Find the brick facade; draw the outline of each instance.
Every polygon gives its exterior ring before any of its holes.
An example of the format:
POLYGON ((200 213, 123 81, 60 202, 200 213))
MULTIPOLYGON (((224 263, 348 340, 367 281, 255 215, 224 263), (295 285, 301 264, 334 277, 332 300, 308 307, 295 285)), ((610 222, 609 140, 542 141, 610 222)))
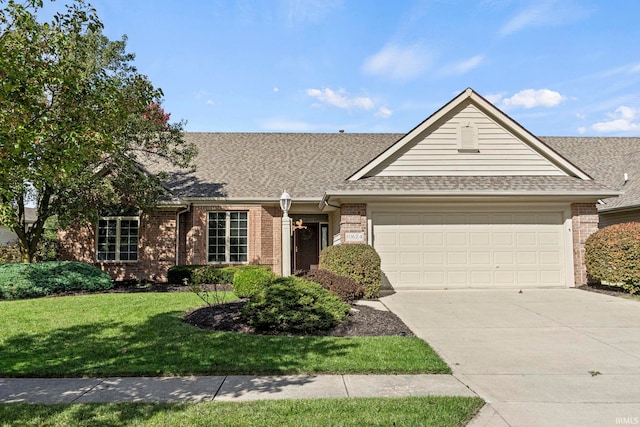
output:
POLYGON ((181 233, 180 251, 184 254, 184 260, 180 260, 180 264, 207 264, 207 235, 208 213, 218 211, 248 211, 248 263, 253 264, 268 265, 277 273, 281 271, 280 236, 280 209, 275 207, 231 205, 219 205, 217 206, 193 206, 190 212, 182 214, 185 218, 185 232, 181 233))
POLYGON ((585 285, 589 280, 586 269, 585 260, 585 242, 589 236, 598 230, 598 225, 599 219, 596 205, 592 203, 577 203, 571 205, 573 241, 573 251, 574 269, 575 275, 574 280, 575 286, 585 285))
POLYGON ((367 222, 367 205, 364 203, 345 203, 341 205, 340 216, 340 241, 345 244, 354 243, 368 243, 367 222), (346 233, 362 233, 363 240, 359 241, 355 241, 351 239, 346 239, 346 233))
POLYGON ((85 262, 96 266, 110 274, 114 280, 141 280, 166 281, 168 269, 175 264, 176 211, 159 211, 148 215, 144 215, 140 217, 138 262, 97 262, 96 257, 96 225, 88 224, 59 232, 59 239, 60 245, 59 258, 63 260, 73 260, 85 262))
POLYGON ((59 258, 63 260, 76 260, 95 265, 110 274, 114 280, 141 280, 166 281, 168 269, 176 264, 176 243, 178 252, 178 264, 207 264, 207 231, 208 211, 248 211, 248 230, 249 236, 248 259, 250 264, 269 265, 277 275, 281 273, 281 210, 277 207, 249 206, 195 206, 179 215, 179 238, 176 242, 176 223, 177 211, 159 211, 140 217, 138 262, 96 262, 96 225, 88 224, 59 232, 60 249, 59 258))
MULTIPOLYGON (((270 266, 275 273, 281 274, 281 212, 278 206, 234 205, 192 206, 190 210, 180 214, 178 225, 176 221, 177 211, 160 211, 141 217, 138 262, 96 262, 95 225, 90 224, 59 232, 60 259, 83 261, 97 266, 108 273, 116 280, 149 280, 166 281, 168 269, 176 263, 176 246, 178 250, 178 264, 207 264, 207 229, 208 211, 248 211, 249 244, 248 251, 249 263, 270 266), (176 225, 179 227, 179 239, 176 243, 176 225)), ((588 279, 584 259, 584 245, 588 237, 598 229, 598 213, 594 203, 580 203, 571 205, 575 286, 586 284, 588 279)), ((339 229, 341 243, 368 243, 367 205, 363 203, 346 203, 341 206, 339 229), (363 241, 353 241, 354 236, 363 237, 363 241)))

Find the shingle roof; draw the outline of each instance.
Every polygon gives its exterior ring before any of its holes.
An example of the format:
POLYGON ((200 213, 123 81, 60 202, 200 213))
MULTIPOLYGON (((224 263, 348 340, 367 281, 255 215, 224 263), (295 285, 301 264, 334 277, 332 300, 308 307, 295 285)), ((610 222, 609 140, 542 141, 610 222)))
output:
MULTIPOLYGON (((368 178, 358 181, 344 181, 352 174, 401 138, 401 134, 301 133, 185 133, 185 140, 195 143, 199 149, 195 172, 173 172, 167 186, 178 198, 211 198, 277 200, 285 188, 295 199, 320 200, 327 190, 347 192, 359 190, 367 192, 400 190, 411 191, 532 192, 584 192, 601 193, 609 189, 626 191, 619 199, 606 199, 605 209, 640 204, 640 138, 540 137, 545 143, 593 177, 594 182, 566 177, 383 177, 368 178), (623 186, 623 173, 628 172, 629 182, 623 186)), ((163 166, 152 165, 148 168, 156 171, 163 166)))
POLYGON ((640 137, 541 137, 543 141, 561 154, 569 159, 596 180, 612 189, 624 192, 620 197, 604 199, 605 204, 597 207, 602 211, 636 206, 640 206, 640 137), (626 172, 629 179, 625 185, 624 178, 626 172))
POLYGON ((202 197, 278 199, 285 188, 296 199, 321 199, 326 189, 344 180, 359 167, 381 152, 401 136, 397 134, 353 134, 337 133, 185 133, 185 140, 196 144, 199 149, 195 173, 175 173, 166 186, 177 196, 198 198, 202 197))

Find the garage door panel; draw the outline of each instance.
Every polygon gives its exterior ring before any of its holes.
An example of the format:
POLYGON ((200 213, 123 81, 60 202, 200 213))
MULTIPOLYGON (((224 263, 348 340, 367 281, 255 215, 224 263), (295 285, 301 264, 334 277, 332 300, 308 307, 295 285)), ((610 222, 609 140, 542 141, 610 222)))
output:
POLYGON ((546 286, 555 284, 563 278, 560 275, 558 270, 552 270, 544 271, 544 270, 540 272, 540 280, 541 284, 546 286))
POLYGON ((402 231, 398 233, 398 239, 402 242, 404 247, 420 247, 421 243, 420 234, 413 232, 402 232, 402 231))
POLYGON ((536 252, 526 252, 520 251, 522 252, 518 252, 516 256, 517 260, 517 264, 520 266, 525 265, 538 265, 537 254, 536 252))
POLYGON ((483 252, 477 251, 473 251, 469 253, 470 259, 470 263, 475 266, 480 265, 490 265, 491 263, 491 252, 487 251, 483 252))
POLYGON ((461 232, 447 232, 446 235, 445 242, 447 246, 467 246, 467 233, 461 232))
POLYGON ((491 234, 487 232, 469 232, 470 244, 472 247, 481 246, 489 246, 491 243, 491 234))
POLYGON ((490 271, 471 271, 470 276, 470 278, 471 282, 480 285, 488 286, 492 284, 492 275, 490 271))
POLYGON ((557 246, 559 243, 559 237, 557 233, 547 232, 542 232, 538 234, 539 238, 540 245, 547 246, 557 246))
POLYGON ((517 285, 534 285, 539 282, 538 271, 536 270, 517 270, 517 285))
POLYGON ((566 286, 567 266, 562 212, 436 212, 383 214, 373 211, 372 220, 374 245, 380 254, 386 279, 392 285, 401 288, 448 287, 511 287, 566 286))
POLYGON ((459 265, 468 265, 467 254, 466 252, 454 251, 450 251, 448 252, 447 253, 446 264, 454 266, 459 265))
POLYGON ((402 252, 400 258, 400 266, 416 266, 420 267, 422 264, 422 252, 402 252))
POLYGON ((444 258, 445 254, 442 250, 437 252, 424 252, 423 255, 423 264, 428 265, 440 265, 444 264, 444 258))
POLYGON ((426 232, 422 233, 424 246, 433 247, 444 247, 444 234, 441 232, 426 232))
POLYGON ((493 235, 493 242, 495 246, 513 246, 515 241, 514 236, 512 232, 495 232, 493 235))
POLYGON ((542 251, 539 253, 540 257, 540 264, 543 265, 560 265, 562 261, 561 254, 557 251, 548 252, 546 251, 542 251))
POLYGON ((451 270, 447 272, 447 284, 453 286, 464 286, 469 282, 468 271, 461 271, 451 270))
POLYGON ((497 266, 506 265, 513 265, 514 263, 514 253, 512 252, 494 251, 493 253, 495 265, 497 266))
POLYGON ((409 270, 407 271, 400 271, 399 274, 401 282, 407 284, 407 286, 417 287, 422 285, 423 281, 422 280, 422 276, 421 271, 417 270, 409 270))
POLYGON ((519 232, 517 233, 516 234, 516 244, 521 247, 524 246, 536 246, 537 244, 537 233, 533 232, 519 232))
POLYGON ((515 272, 511 270, 508 271, 502 270, 494 272, 494 280, 495 284, 500 285, 513 285, 516 281, 515 272))

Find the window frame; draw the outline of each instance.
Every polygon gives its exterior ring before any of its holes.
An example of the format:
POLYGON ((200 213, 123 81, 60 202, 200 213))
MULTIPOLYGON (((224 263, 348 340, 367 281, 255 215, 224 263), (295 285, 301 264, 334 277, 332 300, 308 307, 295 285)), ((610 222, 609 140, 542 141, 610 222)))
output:
MULTIPOLYGON (((136 263, 139 261, 140 235, 140 215, 121 215, 117 216, 100 216, 96 225, 95 252, 96 261, 102 263, 136 263), (100 259, 100 221, 116 221, 115 249, 113 252, 115 255, 115 259, 100 259), (135 239, 135 259, 127 259, 123 260, 121 255, 122 237, 122 221, 132 221, 136 223, 136 227, 137 235, 135 239)), ((133 253, 130 249, 132 245, 131 240, 126 244, 129 249, 125 252, 129 254, 133 253)), ((104 255, 111 253, 111 251, 103 251, 104 255)))
MULTIPOLYGON (((249 263, 250 255, 249 234, 250 236, 249 212, 246 210, 219 210, 207 212, 206 237, 206 260, 207 264, 235 264, 240 265, 249 263), (210 260, 212 255, 211 248, 212 246, 210 241, 211 235, 211 218, 214 213, 217 216, 223 215, 225 223, 224 246, 224 260, 210 260), (244 229, 245 236, 231 236, 231 230, 232 214, 245 214, 246 227, 244 229), (230 240, 234 237, 243 237, 247 240, 244 245, 234 245, 237 246, 244 246, 246 249, 244 255, 246 259, 243 261, 231 261, 232 255, 243 255, 231 252, 232 245, 230 240)), ((215 255, 220 255, 220 252, 215 252, 215 255)), ((221 247, 218 243, 215 247, 221 247)), ((242 228, 237 229, 242 230, 242 228)))

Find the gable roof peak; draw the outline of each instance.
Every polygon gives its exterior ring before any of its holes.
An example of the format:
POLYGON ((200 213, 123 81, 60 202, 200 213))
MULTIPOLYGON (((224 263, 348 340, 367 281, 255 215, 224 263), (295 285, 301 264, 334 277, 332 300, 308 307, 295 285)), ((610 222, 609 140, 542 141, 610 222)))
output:
POLYGON ((465 107, 468 102, 472 104, 491 120, 542 156, 556 167, 562 173, 585 180, 591 180, 590 176, 551 148, 525 128, 471 88, 468 87, 415 127, 382 153, 365 165, 347 179, 354 181, 378 172, 374 172, 399 155, 422 134, 438 128, 443 120, 460 109, 465 107))

